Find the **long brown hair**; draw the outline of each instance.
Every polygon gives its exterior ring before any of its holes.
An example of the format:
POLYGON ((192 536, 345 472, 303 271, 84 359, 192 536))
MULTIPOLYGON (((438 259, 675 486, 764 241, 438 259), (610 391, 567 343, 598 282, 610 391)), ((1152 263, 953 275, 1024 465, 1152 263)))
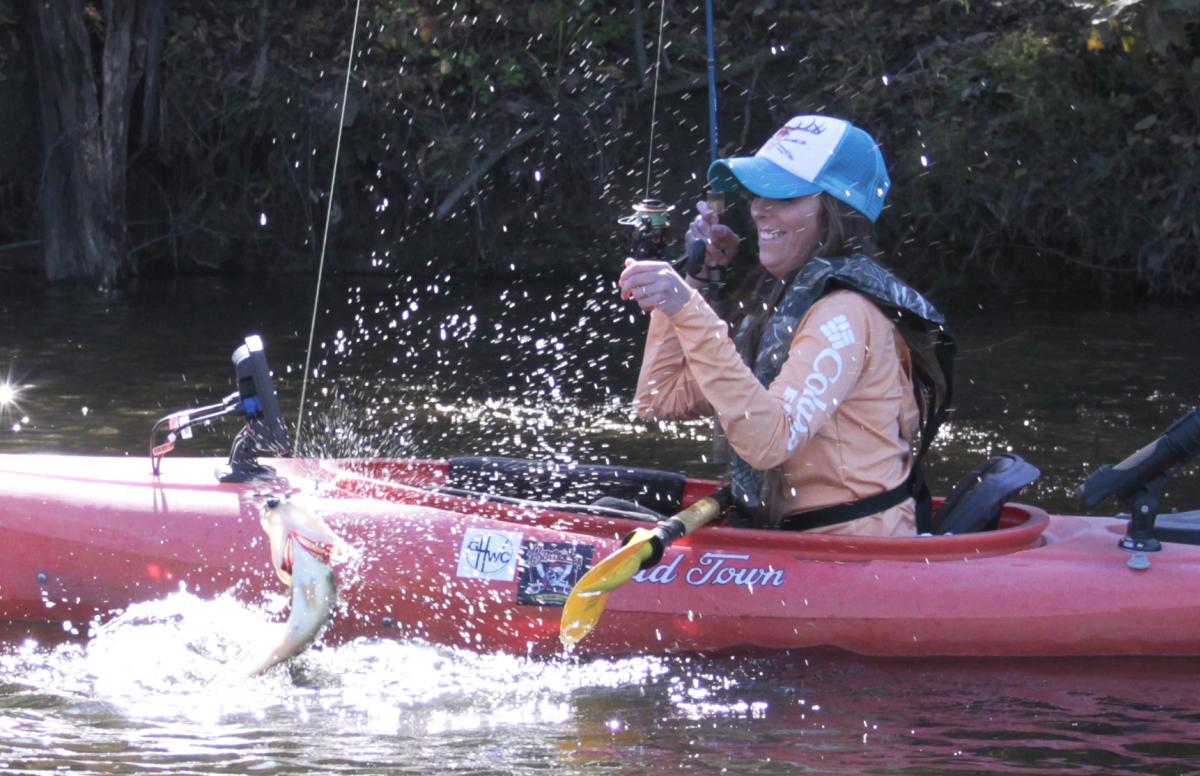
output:
MULTIPOLYGON (((729 314, 730 330, 738 333, 735 340, 744 362, 752 368, 764 328, 775 310, 790 277, 779 280, 764 268, 755 256, 753 266, 749 268, 730 301, 729 314)), ((806 260, 815 256, 830 257, 862 254, 877 260, 883 257, 875 242, 872 222, 863 214, 829 195, 820 193, 820 238, 814 251, 806 260)))

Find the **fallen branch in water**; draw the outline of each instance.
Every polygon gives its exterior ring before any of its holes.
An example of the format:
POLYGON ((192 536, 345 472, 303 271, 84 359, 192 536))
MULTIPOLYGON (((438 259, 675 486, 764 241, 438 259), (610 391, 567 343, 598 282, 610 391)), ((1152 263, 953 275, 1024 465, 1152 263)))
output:
POLYGON ((543 131, 543 124, 532 128, 520 131, 505 144, 491 153, 480 163, 475 165, 466 176, 443 200, 438 206, 434 213, 435 220, 441 221, 451 213, 459 201, 477 182, 484 175, 507 155, 539 134, 543 131))

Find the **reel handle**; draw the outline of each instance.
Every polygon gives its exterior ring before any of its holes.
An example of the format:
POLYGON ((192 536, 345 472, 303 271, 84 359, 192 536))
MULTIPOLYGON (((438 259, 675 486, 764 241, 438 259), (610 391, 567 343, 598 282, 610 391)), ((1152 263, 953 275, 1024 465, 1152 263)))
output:
MULTIPOLYGON (((719 317, 725 318, 725 290, 724 267, 710 266, 707 270, 708 285, 706 295, 709 304, 719 317)), ((715 192, 710 190, 706 196, 706 201, 719 218, 725 208, 725 193, 715 192)))

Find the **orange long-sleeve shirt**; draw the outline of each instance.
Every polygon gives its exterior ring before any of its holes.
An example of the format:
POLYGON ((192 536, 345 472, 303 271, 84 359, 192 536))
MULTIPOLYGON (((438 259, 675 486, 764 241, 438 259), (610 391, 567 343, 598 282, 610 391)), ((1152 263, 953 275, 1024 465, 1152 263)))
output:
MULTIPOLYGON (((854 292, 841 290, 828 294, 815 303, 800 322, 779 376, 765 389, 737 353, 725 322, 718 318, 697 292, 674 317, 659 311, 652 313, 634 404, 636 413, 642 418, 689 418, 715 414, 734 450, 755 469, 782 468, 777 501, 785 515, 853 501, 894 488, 906 480, 912 464, 911 445, 920 420, 913 392, 909 351, 897 329, 871 301, 854 292)), ((832 533, 885 536, 912 535, 916 530, 912 499, 879 514, 816 530, 832 533)))

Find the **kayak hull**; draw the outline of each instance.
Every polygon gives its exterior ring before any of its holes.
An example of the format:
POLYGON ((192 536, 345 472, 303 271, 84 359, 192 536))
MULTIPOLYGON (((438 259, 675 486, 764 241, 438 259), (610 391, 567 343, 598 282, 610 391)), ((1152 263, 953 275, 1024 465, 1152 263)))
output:
MULTIPOLYGON (((640 523, 552 507, 438 492, 447 475, 444 461, 272 461, 279 474, 273 481, 222 485, 213 478, 218 459, 168 459, 156 478, 145 460, 109 457, 0 455, 0 621, 54 624, 81 633, 139 601, 152 600, 182 589, 203 597, 230 594, 253 604, 285 591, 273 572, 259 518, 266 496, 299 493, 355 551, 337 570, 342 601, 325 639, 339 641, 363 636, 418 639, 467 649, 530 654, 557 654, 560 605, 574 578, 619 546, 621 538, 640 523)), ((1049 515, 1038 507, 1009 504, 999 530, 974 535, 888 539, 707 527, 673 545, 659 564, 610 594, 603 618, 576 650, 590 654, 685 653, 830 647, 880 656, 973 656, 1200 655, 1200 547, 1168 543, 1145 570, 1133 570, 1117 542, 1126 529, 1122 519, 1049 515)), ((688 504, 716 487, 713 482, 688 481, 683 500, 688 504)))

